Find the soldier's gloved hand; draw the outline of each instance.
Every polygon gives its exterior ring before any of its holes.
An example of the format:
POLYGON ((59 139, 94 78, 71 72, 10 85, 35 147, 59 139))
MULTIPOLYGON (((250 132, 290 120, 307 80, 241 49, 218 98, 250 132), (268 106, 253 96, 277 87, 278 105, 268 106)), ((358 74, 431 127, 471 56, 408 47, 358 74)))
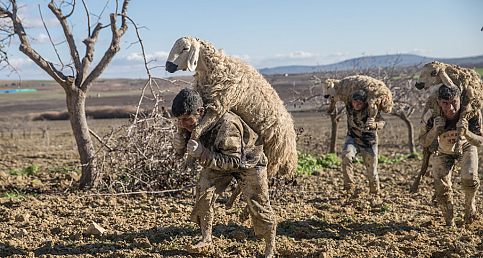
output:
POLYGON ((443 127, 445 126, 445 119, 441 116, 439 116, 434 118, 434 123, 433 128, 438 129, 436 128, 443 127))
POLYGON ((197 141, 190 139, 187 144, 187 153, 195 158, 200 158, 204 149, 201 143, 197 141))
POLYGON ((365 124, 365 127, 372 128, 370 129, 375 129, 376 127, 375 123, 375 119, 373 118, 368 118, 365 124))
POLYGON ((466 136, 468 128, 468 121, 465 119, 461 119, 456 125, 457 128, 461 128, 462 130, 461 132, 462 136, 466 136))
POLYGON ((176 149, 182 149, 186 147, 185 143, 185 139, 182 134, 176 133, 175 133, 173 137, 173 147, 176 149))

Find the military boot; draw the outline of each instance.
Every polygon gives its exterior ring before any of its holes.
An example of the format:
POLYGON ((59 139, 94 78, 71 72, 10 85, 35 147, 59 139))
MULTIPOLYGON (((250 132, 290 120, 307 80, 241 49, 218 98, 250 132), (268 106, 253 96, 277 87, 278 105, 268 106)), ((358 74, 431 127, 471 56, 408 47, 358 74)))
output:
POLYGON ((369 184, 370 189, 370 193, 376 195, 379 193, 380 188, 380 184, 378 179, 377 178, 373 181, 370 181, 369 184))
POLYGON ((476 193, 475 191, 471 192, 467 191, 465 193, 465 224, 469 224, 473 223, 474 220, 476 215, 476 210, 475 201, 476 193))
POLYGON ((352 159, 347 157, 344 157, 342 161, 342 166, 344 181, 344 187, 343 192, 346 194, 350 194, 354 193, 355 189, 355 187, 353 179, 353 168, 352 159))
POLYGON ((479 187, 479 182, 474 180, 464 180, 463 178, 462 182, 464 191, 465 191, 465 224, 471 224, 475 220, 476 212, 476 207, 475 203, 477 190, 479 187))
POLYGON ((266 245, 265 252, 265 258, 271 258, 275 257, 276 250, 276 226, 273 226, 264 236, 266 245))
POLYGON ((444 201, 446 202, 441 202, 440 205, 444 218, 446 222, 446 225, 450 227, 454 227, 455 225, 453 211, 453 205, 452 201, 444 201))

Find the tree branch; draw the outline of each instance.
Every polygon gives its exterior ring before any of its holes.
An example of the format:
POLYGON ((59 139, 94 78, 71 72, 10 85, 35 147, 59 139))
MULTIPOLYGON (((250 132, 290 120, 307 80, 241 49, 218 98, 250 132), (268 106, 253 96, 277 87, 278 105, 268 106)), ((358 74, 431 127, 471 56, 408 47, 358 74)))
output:
POLYGON ((28 37, 20 20, 17 15, 17 5, 15 0, 9 0, 12 4, 12 12, 0 7, 0 12, 2 16, 6 15, 11 19, 14 27, 14 33, 19 36, 20 43, 19 50, 22 52, 38 65, 39 67, 45 71, 57 82, 63 87, 66 88, 70 81, 73 81, 73 78, 65 76, 62 72, 58 71, 51 62, 49 62, 39 55, 31 46, 29 42, 28 37))
POLYGON ((122 24, 121 22, 121 27, 117 31, 116 18, 119 14, 110 14, 112 37, 111 44, 100 61, 97 65, 87 77, 85 81, 82 83, 81 88, 83 91, 87 92, 91 86, 94 80, 98 78, 102 73, 108 65, 113 58, 116 53, 120 50, 120 38, 123 36, 127 29, 126 17, 127 7, 129 0, 124 0, 121 16, 122 24))
MULTIPOLYGON (((66 16, 63 16, 62 12, 60 9, 56 8, 54 4, 54 0, 52 0, 49 4, 48 6, 51 10, 54 15, 56 16, 62 27, 67 42, 69 46, 71 56, 74 63, 75 69, 77 74, 79 74, 82 68, 81 69, 81 64, 78 51, 77 52, 77 47, 76 47, 73 34, 71 32, 66 19, 66 16)), ((73 86, 72 84, 69 86, 73 86)))

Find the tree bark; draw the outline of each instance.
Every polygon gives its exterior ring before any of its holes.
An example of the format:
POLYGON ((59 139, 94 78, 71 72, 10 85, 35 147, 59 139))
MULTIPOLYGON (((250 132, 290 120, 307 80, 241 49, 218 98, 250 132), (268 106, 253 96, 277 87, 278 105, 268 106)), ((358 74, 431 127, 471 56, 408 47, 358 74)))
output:
POLYGON ((336 106, 331 114, 330 112, 331 124, 331 139, 330 144, 329 153, 336 153, 336 144, 338 129, 338 125, 339 121, 338 116, 338 110, 336 106))
POLYGON ((79 188, 82 189, 94 187, 98 186, 100 177, 97 168, 97 159, 92 139, 90 135, 85 112, 85 108, 86 94, 76 87, 72 87, 71 90, 66 92, 66 102, 70 121, 73 132, 75 138, 82 167, 82 175, 79 184, 79 188))
POLYGON ((393 115, 403 120, 407 127, 408 133, 408 141, 409 153, 413 153, 417 151, 416 150, 414 142, 414 133, 413 126, 411 122, 408 117, 404 114, 395 113, 391 113, 391 115, 393 115))

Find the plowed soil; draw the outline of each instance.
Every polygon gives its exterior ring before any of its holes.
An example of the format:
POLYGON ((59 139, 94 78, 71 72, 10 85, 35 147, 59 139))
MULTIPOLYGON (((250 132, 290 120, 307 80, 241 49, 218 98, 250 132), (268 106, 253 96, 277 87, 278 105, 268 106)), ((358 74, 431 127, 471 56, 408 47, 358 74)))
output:
MULTIPOLYGON (((174 192, 152 194, 87 196, 74 188, 80 175, 72 171, 79 163, 68 121, 54 121, 49 123, 49 138, 43 137, 36 123, 28 124, 31 128, 25 132, 5 133, 0 138, 0 245, 0 257, 203 257, 187 252, 185 246, 200 240, 200 228, 188 219, 194 203, 192 189, 174 192), (93 222, 107 231, 98 236, 86 235, 86 230, 93 222), (21 171, 34 164, 39 167, 34 173, 16 176, 14 170, 21 171)), ((381 163, 378 167, 382 190, 379 198, 369 195, 363 164, 355 164, 357 187, 356 194, 348 196, 341 193, 343 184, 341 166, 313 171, 313 175, 301 175, 297 177, 297 185, 271 190, 272 204, 278 222, 276 243, 278 257, 483 257, 483 222, 481 218, 468 227, 463 224, 464 200, 458 171, 454 177, 456 228, 445 227, 441 212, 432 202, 433 188, 431 177, 424 177, 418 194, 409 194, 409 188, 422 163, 419 157, 395 163, 381 163)), ((214 252, 210 257, 263 257, 264 240, 253 236, 253 230, 249 221, 242 222, 239 216, 245 204, 243 199, 230 209, 224 207, 229 197, 228 191, 217 200, 214 226, 214 252)), ((298 141, 298 150, 317 156, 327 154, 329 119, 320 113, 294 113, 296 127, 304 127, 304 133, 298 141)), ((405 125, 394 117, 385 116, 389 125, 380 133, 380 154, 389 158, 397 154, 408 154, 405 125)), ((123 120, 90 120, 91 126, 96 131, 127 121, 123 120)), ((339 126, 338 150, 342 145, 346 126, 344 119, 339 126)), ((483 196, 480 190, 476 205, 481 209, 483 196)))

